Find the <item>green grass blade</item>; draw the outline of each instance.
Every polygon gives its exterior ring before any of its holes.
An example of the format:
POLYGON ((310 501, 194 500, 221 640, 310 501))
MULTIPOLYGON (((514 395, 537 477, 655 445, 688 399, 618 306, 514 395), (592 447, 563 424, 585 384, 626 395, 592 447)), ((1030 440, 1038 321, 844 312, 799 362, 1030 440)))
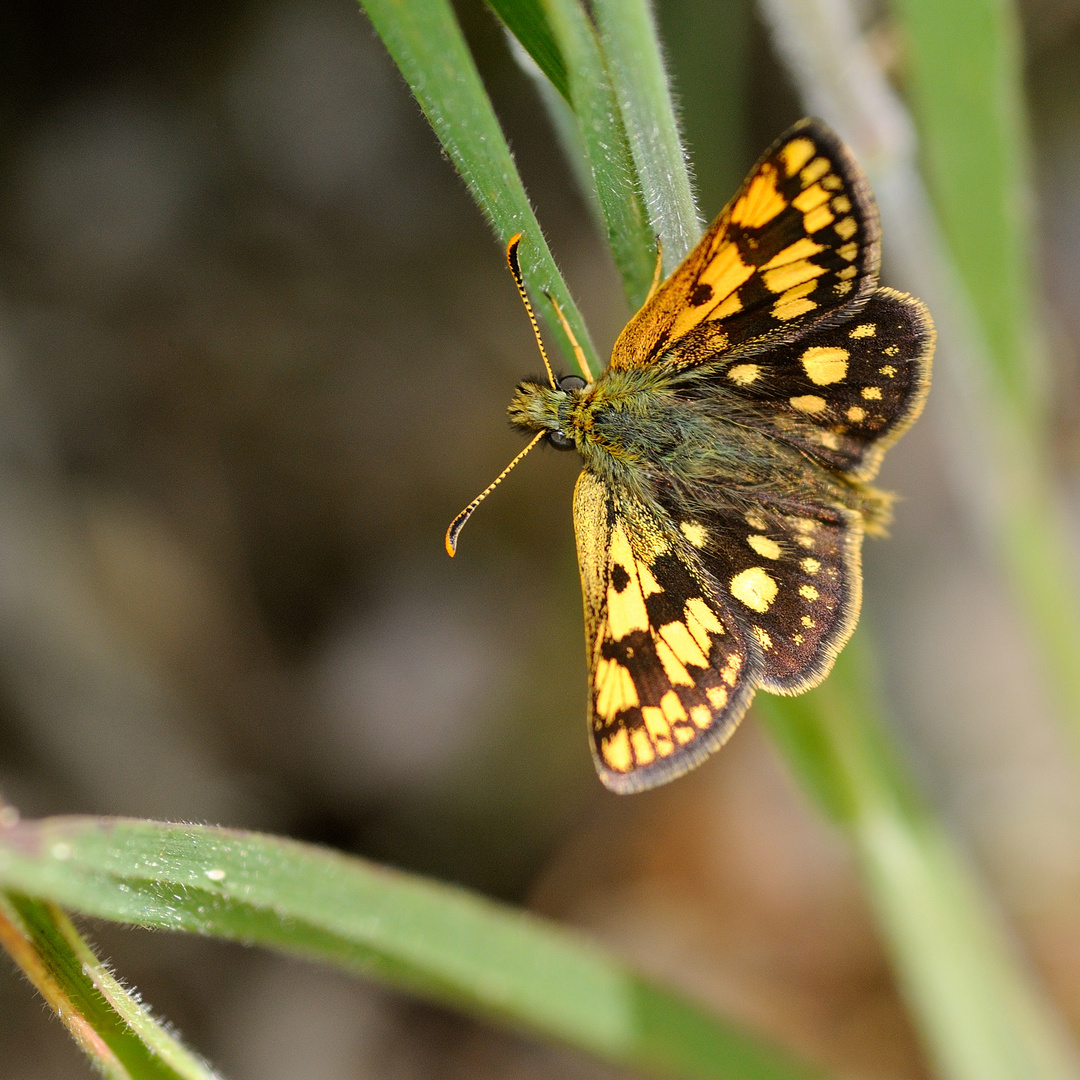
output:
POLYGON ((488 4, 496 13, 507 28, 525 49, 558 92, 568 102, 572 99, 566 62, 550 26, 539 3, 534 0, 487 0, 488 4))
POLYGON ((761 695, 757 708, 803 780, 830 817, 845 828, 853 844, 879 925, 890 948, 901 985, 940 1076, 953 1080, 1076 1080, 1080 1070, 1074 1050, 1053 1010, 1016 957, 1005 928, 984 889, 939 824, 914 794, 914 787, 889 742, 865 654, 863 631, 842 652, 832 676, 819 688, 795 700, 761 695))
POLYGON ((596 35, 579 0, 539 0, 569 67, 570 101, 578 119, 584 147, 605 222, 607 240, 620 273, 631 309, 635 311, 644 303, 655 270, 655 240, 638 181, 635 166, 619 106, 596 35))
POLYGON ((703 228, 697 211, 652 13, 646 0, 593 0, 592 7, 602 46, 622 114, 653 230, 662 243, 665 273, 672 271, 698 241, 703 228))
POLYGON ((896 0, 895 7, 905 39, 906 85, 921 135, 922 163, 944 233, 983 329, 1003 396, 1034 420, 1038 415, 1038 337, 1034 321, 1032 229, 1029 150, 1023 100, 1021 38, 1018 14, 1011 0, 896 0))
POLYGON ((1028 146, 1024 119, 1016 13, 1010 4, 974 0, 938 6, 918 0, 903 0, 898 6, 910 54, 910 88, 923 136, 925 163, 944 232, 985 345, 965 375, 986 385, 982 401, 964 386, 963 405, 980 409, 967 420, 968 441, 977 440, 981 464, 996 491, 979 524, 995 544, 1011 581, 1012 591, 1035 634, 1050 682, 1075 746, 1080 753, 1080 593, 1067 522, 1047 470, 1044 426, 1040 426, 1041 350, 1033 319, 1032 231, 1028 206, 1028 146))
POLYGON ((518 231, 526 235, 519 252, 521 268, 536 305, 571 363, 575 355, 544 292, 551 293, 560 305, 594 373, 601 367, 586 327, 551 254, 532 209, 503 134, 448 0, 363 0, 361 4, 470 191, 504 245, 518 231))
POLYGON ((755 1038, 637 974, 612 957, 553 924, 453 888, 317 848, 277 838, 214 828, 86 818, 64 818, 22 823, 0 833, 0 885, 90 915, 147 927, 182 930, 267 946, 375 978, 401 989, 574 1046, 609 1062, 677 1077, 735 1080, 808 1080, 821 1074, 790 1061, 755 1038))
POLYGON ((0 941, 63 1022, 100 1074, 112 1080, 219 1080, 218 1074, 180 1044, 175 1035, 158 1024, 140 1003, 127 992, 90 949, 67 917, 53 905, 20 893, 0 893, 0 941))

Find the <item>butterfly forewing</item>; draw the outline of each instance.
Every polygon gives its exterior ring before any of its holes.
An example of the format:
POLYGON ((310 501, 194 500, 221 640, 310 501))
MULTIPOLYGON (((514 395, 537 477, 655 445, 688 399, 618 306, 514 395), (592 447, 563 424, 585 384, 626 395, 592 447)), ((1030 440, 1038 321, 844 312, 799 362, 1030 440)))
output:
POLYGON ((875 287, 879 258, 877 213, 863 175, 842 143, 822 123, 809 119, 797 125, 764 155, 740 190, 693 251, 622 332, 613 351, 611 367, 620 370, 649 364, 661 357, 682 367, 714 357, 719 350, 753 352, 792 340, 808 328, 846 311, 855 311, 875 287))
POLYGON ((709 581, 685 543, 672 534, 669 523, 624 492, 612 488, 590 472, 582 472, 575 491, 574 515, 586 617, 586 644, 591 673, 590 724, 594 760, 603 783, 617 793, 656 786, 690 769, 725 741, 745 712, 762 671, 739 626, 726 616, 709 581))

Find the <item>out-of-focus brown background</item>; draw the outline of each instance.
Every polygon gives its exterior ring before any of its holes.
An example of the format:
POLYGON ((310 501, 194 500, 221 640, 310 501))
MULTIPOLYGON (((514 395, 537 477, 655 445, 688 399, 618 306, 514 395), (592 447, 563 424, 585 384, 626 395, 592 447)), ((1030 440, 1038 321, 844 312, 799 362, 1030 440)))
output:
MULTIPOLYGON (((459 882, 578 925, 640 965, 847 1075, 886 1080, 927 1076, 842 840, 820 821, 752 719, 717 758, 675 786, 628 799, 606 795, 592 774, 584 726, 584 659, 569 503, 575 456, 535 454, 475 517, 452 564, 441 548, 445 524, 521 446, 503 417, 513 382, 540 364, 502 255, 357 6, 349 0, 8 1, 0 10, 0 755, 0 790, 28 816, 79 811, 201 821, 281 832, 459 882)), ((1080 1028, 1080 799, 1076 775, 1010 602, 948 488, 935 434, 948 422, 931 399, 925 418, 889 456, 882 483, 903 493, 892 541, 867 545, 865 618, 880 642, 899 740, 931 798, 978 862, 1063 1013, 1080 1028)), ((607 1077, 612 1071, 309 966, 213 942, 92 925, 90 935, 122 976, 234 1080, 607 1077)), ((1055 412, 1052 442, 1075 519, 1080 513, 1080 10, 1075 0, 1029 0, 1025 7, 1055 412)), ((684 106, 705 214, 712 216, 757 154, 801 109, 749 7, 740 0, 661 0, 659 8, 684 106)), ((629 313, 534 92, 486 8, 463 0, 459 9, 551 244, 603 350, 629 313)), ((0 1078, 19 1080, 89 1076, 87 1065, 8 962, 0 962, 0 1078)), ((895 47, 885 12, 869 12, 881 50, 895 47)))

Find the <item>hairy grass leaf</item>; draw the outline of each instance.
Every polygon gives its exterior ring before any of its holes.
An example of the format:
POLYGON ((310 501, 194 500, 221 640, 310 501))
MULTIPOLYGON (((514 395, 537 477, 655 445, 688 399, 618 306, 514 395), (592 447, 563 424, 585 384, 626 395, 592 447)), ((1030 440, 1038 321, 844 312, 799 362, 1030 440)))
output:
POLYGON ((0 830, 0 886, 91 915, 141 926, 192 932, 267 946, 374 978, 412 993, 574 1046, 607 1061, 671 1076, 733 1080, 807 1080, 821 1074, 791 1061, 762 1042, 638 974, 605 952, 555 925, 460 890, 289 840, 215 828, 108 819, 56 818, 0 830))

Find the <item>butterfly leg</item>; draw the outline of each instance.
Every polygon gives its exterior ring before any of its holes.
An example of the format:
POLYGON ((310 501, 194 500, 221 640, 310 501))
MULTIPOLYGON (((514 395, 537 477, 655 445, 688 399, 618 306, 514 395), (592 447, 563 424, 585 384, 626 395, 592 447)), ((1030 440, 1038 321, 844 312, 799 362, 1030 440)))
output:
POLYGON ((553 307, 562 327, 570 342, 577 362, 588 383, 595 381, 584 352, 578 341, 559 304, 551 294, 545 291, 545 295, 553 307))

